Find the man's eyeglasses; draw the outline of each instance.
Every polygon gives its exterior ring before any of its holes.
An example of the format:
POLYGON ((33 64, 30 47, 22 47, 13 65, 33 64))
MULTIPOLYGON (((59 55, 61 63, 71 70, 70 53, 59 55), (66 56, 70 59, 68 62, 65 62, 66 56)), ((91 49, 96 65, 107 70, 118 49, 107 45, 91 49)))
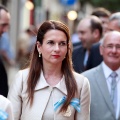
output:
POLYGON ((105 45, 107 46, 103 45, 104 48, 111 50, 114 48, 116 48, 116 50, 120 50, 120 45, 105 45))

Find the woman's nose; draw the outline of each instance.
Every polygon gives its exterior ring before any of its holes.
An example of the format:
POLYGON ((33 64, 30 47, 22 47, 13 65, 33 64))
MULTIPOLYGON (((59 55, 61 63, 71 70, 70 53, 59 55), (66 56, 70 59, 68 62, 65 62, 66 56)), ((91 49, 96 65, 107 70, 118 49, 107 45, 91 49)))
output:
POLYGON ((55 44, 55 50, 58 51, 61 49, 58 47, 60 47, 59 44, 55 44))

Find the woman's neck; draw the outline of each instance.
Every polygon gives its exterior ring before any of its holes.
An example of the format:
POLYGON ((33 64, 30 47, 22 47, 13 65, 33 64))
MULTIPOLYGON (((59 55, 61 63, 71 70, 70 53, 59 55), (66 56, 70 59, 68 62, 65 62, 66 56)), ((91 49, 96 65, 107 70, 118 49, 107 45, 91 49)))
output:
POLYGON ((62 71, 61 70, 61 66, 57 65, 58 66, 54 65, 56 66, 44 66, 43 69, 43 73, 46 80, 49 85, 54 86, 58 83, 59 83, 63 75, 62 71))

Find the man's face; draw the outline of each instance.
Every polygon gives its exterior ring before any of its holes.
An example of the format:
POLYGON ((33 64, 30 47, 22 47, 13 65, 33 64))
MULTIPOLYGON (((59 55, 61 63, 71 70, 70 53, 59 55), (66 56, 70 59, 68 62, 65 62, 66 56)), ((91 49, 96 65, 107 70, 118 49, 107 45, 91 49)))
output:
POLYGON ((104 42, 102 46, 100 46, 100 52, 103 57, 103 59, 107 66, 109 66, 111 69, 115 70, 119 68, 120 64, 120 32, 119 34, 117 33, 111 33, 110 31, 106 37, 104 42))
POLYGON ((109 18, 107 17, 99 17, 102 23, 103 30, 103 34, 107 32, 108 30, 108 26, 109 18))
POLYGON ((113 20, 109 22, 108 25, 108 30, 110 31, 114 31, 115 30, 120 32, 120 27, 118 25, 118 20, 113 20))
POLYGON ((10 17, 9 13, 5 12, 7 11, 1 10, 0 13, 0 36, 5 32, 8 30, 10 21, 10 17))
POLYGON ((90 20, 86 19, 83 19, 78 25, 77 30, 78 36, 81 41, 82 44, 84 48, 89 49, 93 43, 93 38, 94 40, 93 36, 93 32, 91 31, 90 24, 90 20))

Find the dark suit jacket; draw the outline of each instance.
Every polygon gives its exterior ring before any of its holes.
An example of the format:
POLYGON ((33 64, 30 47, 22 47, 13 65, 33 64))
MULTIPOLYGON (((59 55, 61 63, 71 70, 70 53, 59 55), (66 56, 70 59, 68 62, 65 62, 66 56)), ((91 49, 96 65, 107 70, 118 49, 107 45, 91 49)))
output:
POLYGON ((82 46, 81 44, 80 46, 75 48, 73 51, 72 58, 73 66, 74 70, 78 73, 80 73, 86 70, 85 69, 83 62, 84 64, 84 59, 86 50, 82 47, 82 46))
POLYGON ((8 88, 7 77, 6 71, 3 64, 2 60, 0 58, 0 94, 6 97, 7 97, 8 92, 8 88))
MULTIPOLYGON (((90 83, 91 94, 91 98, 90 115, 90 120, 116 120, 115 117, 114 109, 111 101, 110 96, 108 89, 108 88, 105 77, 103 71, 101 63, 100 65, 94 68, 89 70, 82 73, 85 77, 87 77, 90 83)), ((117 120, 120 120, 120 116, 119 119, 117 120)))
POLYGON ((89 56, 87 64, 87 69, 90 69, 99 65, 103 60, 102 55, 101 57, 99 49, 100 43, 97 43, 95 44, 91 47, 89 56))

